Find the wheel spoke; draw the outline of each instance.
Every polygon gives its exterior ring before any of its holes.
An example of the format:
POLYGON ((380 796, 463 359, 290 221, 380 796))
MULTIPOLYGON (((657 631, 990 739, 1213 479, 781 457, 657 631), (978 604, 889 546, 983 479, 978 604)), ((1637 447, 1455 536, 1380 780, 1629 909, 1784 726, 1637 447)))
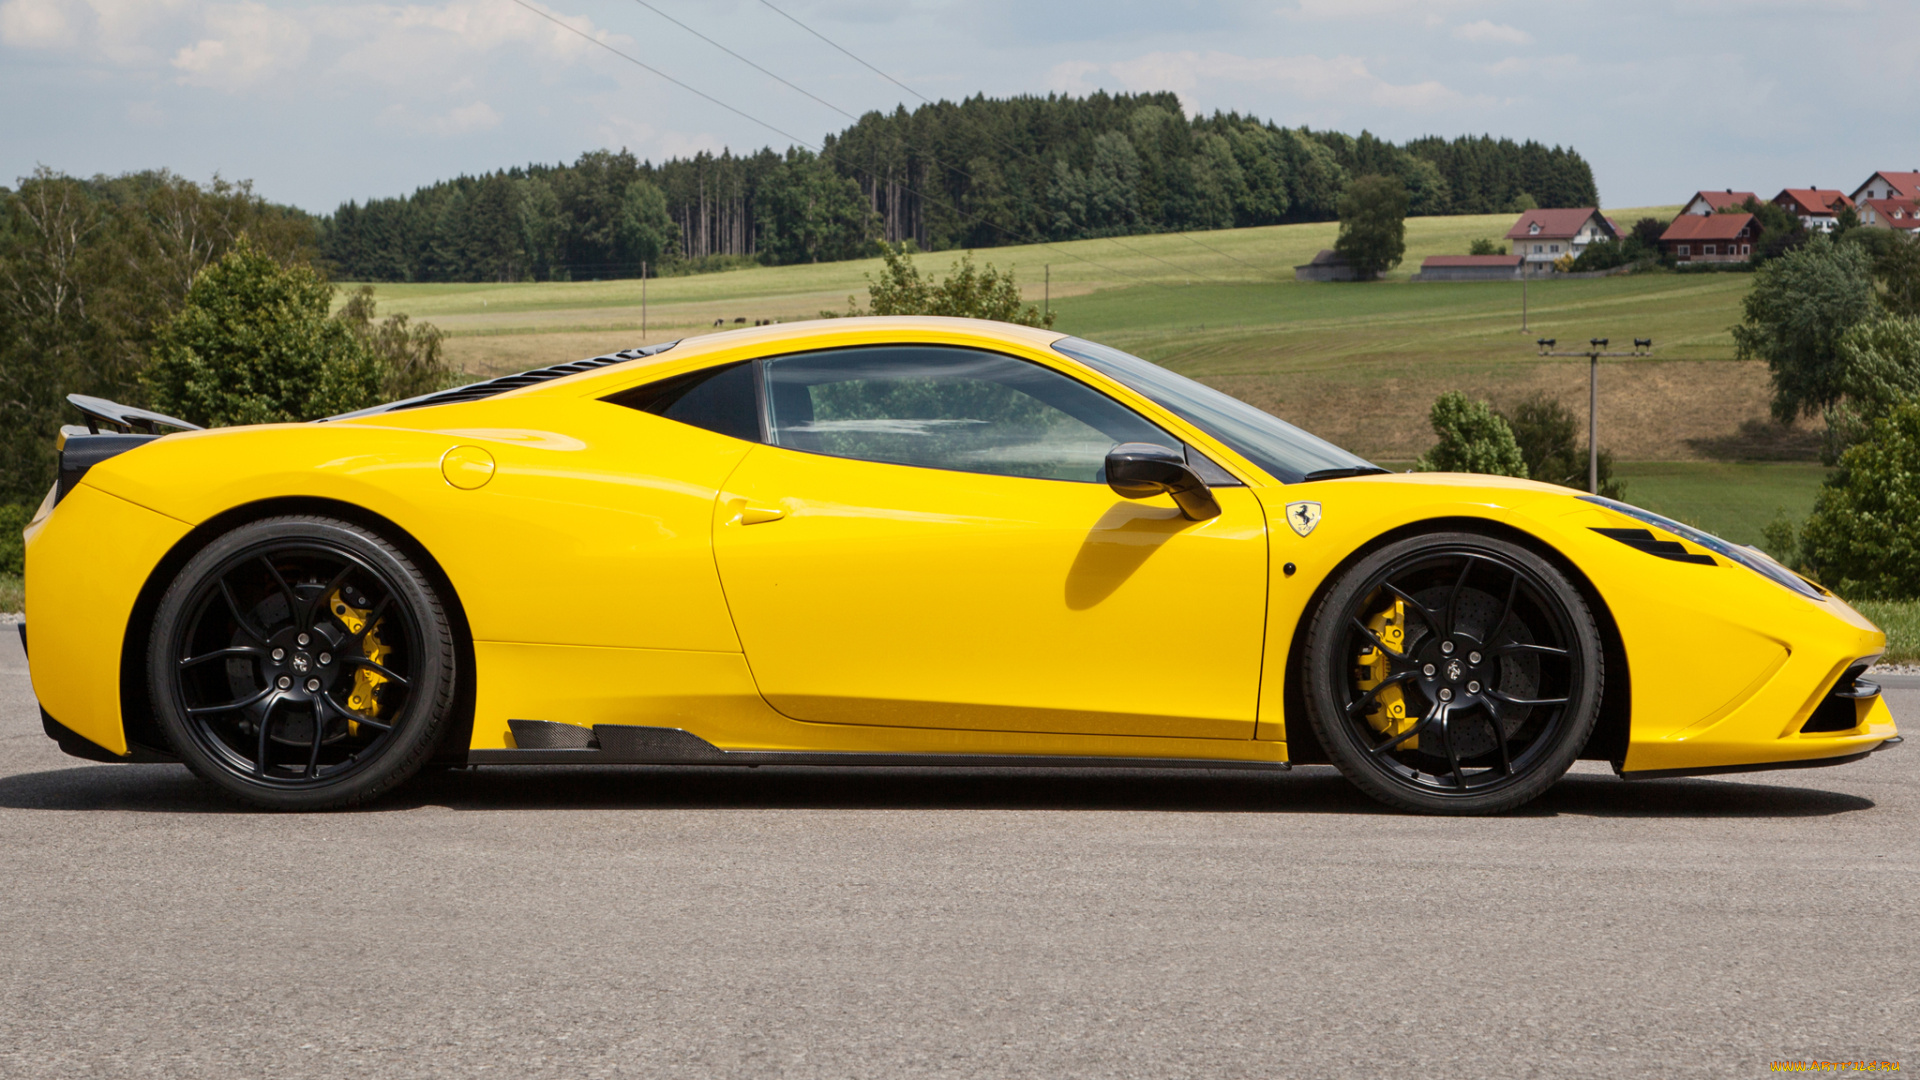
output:
POLYGON ((263 643, 267 641, 267 637, 261 628, 255 627, 250 618, 244 611, 232 592, 224 576, 217 581, 220 591, 241 629, 246 633, 263 643))
POLYGON ((324 694, 316 694, 312 700, 314 704, 312 721, 313 733, 309 759, 303 774, 305 778, 312 779, 318 777, 318 762, 323 743, 326 726, 327 710, 322 706, 331 704, 324 694))
POLYGON ((1437 706, 1439 711, 1438 722, 1456 788, 1465 791, 1466 785, 1452 729, 1451 716, 1452 709, 1448 706, 1444 704, 1437 706))
POLYGON ((277 587, 281 592, 286 602, 289 620, 295 621, 296 625, 304 625, 301 615, 302 606, 295 592, 282 575, 270 556, 262 555, 259 561, 265 565, 277 587))
POLYGON ((1371 748, 1368 753, 1378 756, 1392 751, 1407 741, 1419 734, 1431 724, 1443 706, 1436 702, 1428 713, 1406 731, 1399 734, 1385 743, 1371 748))
POLYGON ((1464 562, 1460 574, 1448 596, 1446 615, 1446 626, 1441 637, 1452 638, 1458 615, 1458 601, 1473 567, 1475 559, 1469 556, 1464 562))
POLYGON ((1486 643, 1490 644, 1496 641, 1512 614, 1513 606, 1521 580, 1520 571, 1513 570, 1508 592, 1499 618, 1486 634, 1484 639, 1486 643))
POLYGON ((327 585, 322 588, 308 604, 304 606, 301 613, 302 625, 312 626, 316 606, 325 603, 339 588, 356 567, 350 561, 327 585))
POLYGON ((1381 692, 1390 686, 1415 679, 1415 672, 1409 669, 1390 675, 1365 692, 1362 697, 1347 705, 1346 712, 1350 717, 1357 712, 1363 712, 1375 705, 1381 692))
POLYGON ((1445 637, 1445 632, 1436 615, 1418 601, 1389 581, 1384 581, 1382 586, 1412 609, 1429 627, 1437 635, 1445 637))
POLYGON ((274 687, 268 686, 250 697, 217 705, 188 708, 187 713, 191 715, 209 714, 239 710, 255 705, 274 692, 274 687))
POLYGON ((1498 690, 1490 690, 1488 695, 1507 704, 1530 707, 1536 706, 1565 705, 1570 699, 1566 697, 1532 699, 1515 697, 1498 690))
POLYGON ((1567 649, 1530 643, 1512 642, 1505 645, 1495 647, 1485 650, 1485 656, 1498 656, 1518 652, 1529 652, 1543 655, 1564 656, 1571 655, 1567 649))
POLYGON ((1486 715, 1499 749, 1502 775, 1509 776, 1513 775, 1509 745, 1503 722, 1496 709, 1483 708, 1482 712, 1486 715))
POLYGON ((409 681, 404 677, 394 672, 390 669, 364 656, 350 656, 342 658, 342 662, 352 665, 366 668, 403 687, 409 686, 409 681))
POLYGON ((318 697, 325 702, 326 706, 339 716, 358 725, 365 726, 381 732, 387 732, 392 730, 392 725, 372 719, 347 709, 331 698, 329 694, 323 693, 318 697))
POLYGON ((1406 661, 1405 653, 1398 652, 1385 645, 1373 630, 1362 623, 1356 617, 1351 619, 1353 626, 1377 649, 1394 661, 1406 661))
POLYGON ((258 728, 258 750, 254 765, 254 775, 259 778, 264 778, 268 767, 268 758, 271 745, 270 736, 273 719, 278 705, 284 700, 283 696, 270 690, 271 697, 264 702, 264 707, 258 710, 257 724, 258 728))
POLYGON ((179 667, 183 669, 214 660, 241 657, 258 657, 264 654, 264 649, 243 645, 215 650, 211 652, 183 659, 179 663, 179 667))

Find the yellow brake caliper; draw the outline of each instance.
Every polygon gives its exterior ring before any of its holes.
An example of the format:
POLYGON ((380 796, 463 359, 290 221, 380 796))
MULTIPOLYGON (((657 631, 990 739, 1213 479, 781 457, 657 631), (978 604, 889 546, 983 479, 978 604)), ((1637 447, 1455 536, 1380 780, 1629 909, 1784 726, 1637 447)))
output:
MULTIPOLYGON (((335 591, 328 600, 331 610, 352 635, 360 636, 364 655, 374 663, 384 665, 391 650, 378 637, 379 625, 367 626, 369 609, 354 608, 347 603, 340 591, 335 591)), ((353 686, 347 704, 348 710, 370 719, 378 718, 379 712, 378 689, 388 681, 386 677, 363 666, 356 670, 353 686)), ((358 735, 358 723, 349 719, 349 735, 358 735)))
MULTIPOLYGON (((1365 716, 1369 726, 1389 736, 1398 736, 1414 725, 1419 718, 1409 716, 1402 683, 1387 687, 1378 694, 1375 707, 1365 716)), ((1369 621, 1368 627, 1388 649, 1399 652, 1405 649, 1406 626, 1404 601, 1396 599, 1391 608, 1375 614, 1369 621)), ((1370 691, 1390 674, 1390 661, 1384 653, 1369 644, 1359 654, 1357 662, 1362 672, 1356 686, 1363 693, 1370 691)), ((1400 744, 1403 749, 1418 749, 1418 736, 1400 744)))

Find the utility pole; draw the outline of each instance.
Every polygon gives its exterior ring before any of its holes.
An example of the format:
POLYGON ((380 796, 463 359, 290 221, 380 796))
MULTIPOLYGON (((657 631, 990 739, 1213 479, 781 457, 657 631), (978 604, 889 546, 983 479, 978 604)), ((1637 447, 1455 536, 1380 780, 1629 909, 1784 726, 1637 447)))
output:
POLYGON ((1524 256, 1521 265, 1521 273, 1523 285, 1523 324, 1521 329, 1523 333, 1528 332, 1528 275, 1524 256))
POLYGON ((1043 310, 1043 315, 1050 315, 1050 264, 1044 264, 1043 310))
POLYGON ((1595 494, 1599 492, 1598 467, 1597 411, 1597 364, 1600 357, 1643 357, 1649 355, 1652 345, 1651 338, 1635 338, 1632 352, 1605 351, 1609 344, 1608 339, 1591 339, 1587 350, 1555 352, 1556 339, 1543 338, 1536 341, 1541 357, 1587 357, 1590 363, 1589 378, 1589 492, 1595 494))
POLYGON ((642 342, 644 345, 647 334, 647 272, 648 268, 647 262, 642 260, 642 342))

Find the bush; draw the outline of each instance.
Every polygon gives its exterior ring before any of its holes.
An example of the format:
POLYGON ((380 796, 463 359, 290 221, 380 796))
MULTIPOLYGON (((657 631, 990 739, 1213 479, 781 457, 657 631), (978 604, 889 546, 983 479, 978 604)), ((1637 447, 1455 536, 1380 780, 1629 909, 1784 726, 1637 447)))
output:
POLYGON ((1430 411, 1430 423, 1440 442, 1416 462, 1415 471, 1440 471, 1528 477, 1528 470, 1509 424, 1485 401, 1472 401, 1459 391, 1450 391, 1437 398, 1430 411))
POLYGON ((1504 255, 1508 253, 1507 244, 1497 244, 1490 238, 1480 238, 1471 241, 1469 254, 1477 256, 1504 255))
POLYGON ((380 398, 381 366, 345 321, 328 317, 332 289, 312 267, 284 265, 244 240, 195 279, 183 308, 159 328, 146 378, 156 409, 207 426, 303 421, 374 405, 380 398))
MULTIPOLYGON (((34 513, 34 507, 23 503, 0 503, 0 574, 24 575, 24 538, 22 533, 34 513)), ((0 611, 11 610, 0 606, 0 611)))
POLYGON ((1829 464, 1836 462, 1840 454, 1869 431, 1873 422, 1890 414, 1896 406, 1920 398, 1920 319, 1877 313, 1845 330, 1837 346, 1839 401, 1825 410, 1827 429, 1825 456, 1829 464))
POLYGON ((445 333, 427 322, 409 326, 409 316, 397 313, 375 323, 376 303, 372 286, 362 285, 349 298, 335 318, 346 324, 380 367, 381 397, 386 400, 399 400, 446 388, 453 374, 443 360, 442 349, 445 333))
MULTIPOLYGON (((975 268, 970 251, 957 260, 944 280, 920 275, 905 244, 897 246, 883 245, 884 272, 877 281, 869 274, 869 310, 862 311, 851 296, 846 316, 877 315, 925 315, 980 318, 1037 327, 1051 327, 1056 314, 1049 312, 1043 315, 1035 305, 1023 305, 1013 271, 999 272, 989 263, 983 271, 975 268)), ((823 310, 822 317, 836 317, 839 313, 823 310)))
MULTIPOLYGON (((1579 423, 1573 410, 1543 391, 1524 399, 1500 415, 1509 426, 1530 478, 1585 491, 1588 479, 1588 455, 1579 438, 1579 423)), ((1625 484, 1612 477, 1613 456, 1609 450, 1601 449, 1598 462, 1601 495, 1618 499, 1625 498, 1625 484)))
MULTIPOLYGON (((1911 525, 1920 518, 1920 402, 1900 405, 1871 426, 1868 437, 1848 448, 1841 458, 1841 468, 1819 493, 1814 510, 1798 537, 1799 555, 1827 585, 1848 598, 1900 601, 1920 597, 1920 532, 1911 525)), ((1769 542, 1783 545, 1788 536, 1768 535, 1769 542)))

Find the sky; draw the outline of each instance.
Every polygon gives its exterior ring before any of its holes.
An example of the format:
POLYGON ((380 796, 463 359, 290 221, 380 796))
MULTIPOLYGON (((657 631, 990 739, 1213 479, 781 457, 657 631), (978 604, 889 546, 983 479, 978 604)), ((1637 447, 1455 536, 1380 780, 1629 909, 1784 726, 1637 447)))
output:
POLYGON ((0 0, 0 185, 43 167, 78 176, 164 167, 192 179, 251 179, 262 196, 324 214, 345 201, 404 194, 439 179, 529 162, 569 162, 586 150, 623 147, 652 160, 710 150, 813 144, 861 113, 929 97, 1173 90, 1194 115, 1223 111, 1392 139, 1484 133, 1575 147, 1592 165, 1606 207, 1678 203, 1702 187, 1757 191, 1765 199, 1784 186, 1853 189, 1876 169, 1920 170, 1920 128, 1899 118, 1920 102, 1920 54, 1907 34, 1914 1, 1611 0, 1607 3, 1422 0, 620 0, 430 0, 409 4, 172 0, 0 0), (821 99, 793 91, 673 24, 672 17, 821 99), (614 55, 624 51, 736 112, 614 55))

